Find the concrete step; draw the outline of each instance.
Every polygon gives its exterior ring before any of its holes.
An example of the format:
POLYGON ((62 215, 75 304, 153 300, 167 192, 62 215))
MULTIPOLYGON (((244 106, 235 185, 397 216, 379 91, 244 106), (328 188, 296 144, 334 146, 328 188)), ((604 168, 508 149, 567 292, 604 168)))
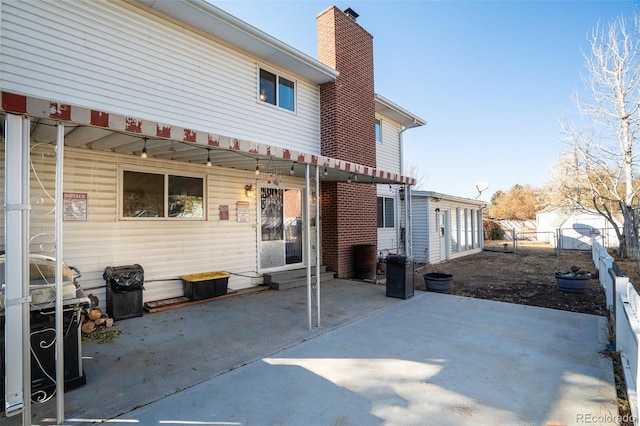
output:
MULTIPOLYGON (((263 274, 263 281, 265 285, 269 285, 273 282, 282 281, 287 281, 293 279, 302 278, 306 278, 306 268, 297 268, 299 269, 288 270, 269 273, 263 274)), ((327 267, 321 264, 320 269, 321 274, 327 271, 327 267)), ((316 270, 315 266, 310 269, 313 277, 316 270)))
MULTIPOLYGON (((301 287, 307 285, 306 276, 306 270, 302 269, 303 274, 288 274, 288 276, 274 276, 274 274, 268 279, 268 284, 265 273, 265 283, 275 290, 285 290, 291 288, 301 287)), ((326 271, 326 268, 321 268, 320 283, 329 281, 335 278, 335 273, 331 271, 326 271)), ((312 278, 315 282, 315 273, 312 278)))

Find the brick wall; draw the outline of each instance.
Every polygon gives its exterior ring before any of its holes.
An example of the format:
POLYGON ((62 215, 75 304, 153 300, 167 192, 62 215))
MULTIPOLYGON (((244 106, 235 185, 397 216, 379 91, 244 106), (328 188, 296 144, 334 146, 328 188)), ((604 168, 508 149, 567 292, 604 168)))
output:
MULTIPOLYGON (((318 42, 318 56, 320 61, 338 70, 340 74, 336 81, 321 86, 321 148, 324 155, 373 167, 376 166, 375 119, 373 61, 373 37, 342 11, 333 6, 318 15, 317 20, 318 42)), ((353 246, 360 244, 377 244, 377 219, 376 186, 354 183, 323 182, 322 187, 321 203, 322 211, 322 261, 340 277, 353 277, 353 246)))

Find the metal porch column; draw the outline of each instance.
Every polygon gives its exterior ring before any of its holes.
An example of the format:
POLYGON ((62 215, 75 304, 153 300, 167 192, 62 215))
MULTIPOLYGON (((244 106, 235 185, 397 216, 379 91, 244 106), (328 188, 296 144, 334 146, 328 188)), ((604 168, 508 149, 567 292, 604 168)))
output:
POLYGON ((9 114, 5 115, 5 219, 4 223, 6 259, 5 266, 5 340, 4 344, 5 358, 5 411, 8 416, 22 414, 22 425, 31 425, 30 389, 31 389, 29 323, 30 305, 28 276, 29 260, 29 153, 30 127, 28 118, 9 114))
POLYGON ((57 126, 56 147, 55 199, 55 256, 56 260, 55 271, 55 286, 56 290, 55 305, 56 363, 56 402, 57 424, 63 424, 64 420, 64 368, 63 301, 63 278, 62 274, 63 254, 63 234, 62 227, 64 202, 63 201, 63 175, 64 153, 64 125, 59 122, 57 126))

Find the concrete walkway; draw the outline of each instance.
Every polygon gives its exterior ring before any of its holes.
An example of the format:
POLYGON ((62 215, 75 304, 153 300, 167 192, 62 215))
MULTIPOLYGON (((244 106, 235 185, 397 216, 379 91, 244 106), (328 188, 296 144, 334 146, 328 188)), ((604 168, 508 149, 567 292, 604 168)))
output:
MULTIPOLYGON (((600 355, 607 342, 604 333, 606 322, 602 317, 418 291, 414 297, 406 300, 385 297, 385 287, 336 279, 322 286, 322 327, 307 330, 306 288, 260 292, 125 320, 116 325, 125 333, 110 343, 83 343, 87 385, 65 394, 67 424, 88 424, 110 419, 113 424, 336 425, 412 424, 417 425, 540 425, 616 424, 615 388, 611 360, 600 355)), ((34 424, 51 424, 55 418, 55 401, 33 406, 34 424)), ((19 418, 2 419, 2 424, 17 425, 19 418)))

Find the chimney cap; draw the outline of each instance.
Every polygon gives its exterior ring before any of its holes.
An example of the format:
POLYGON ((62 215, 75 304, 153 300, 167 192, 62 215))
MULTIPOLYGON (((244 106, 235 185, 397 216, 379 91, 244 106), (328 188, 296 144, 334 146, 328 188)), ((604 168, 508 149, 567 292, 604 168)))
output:
POLYGON ((359 14, 349 7, 343 12, 348 16, 355 21, 358 18, 359 14))

